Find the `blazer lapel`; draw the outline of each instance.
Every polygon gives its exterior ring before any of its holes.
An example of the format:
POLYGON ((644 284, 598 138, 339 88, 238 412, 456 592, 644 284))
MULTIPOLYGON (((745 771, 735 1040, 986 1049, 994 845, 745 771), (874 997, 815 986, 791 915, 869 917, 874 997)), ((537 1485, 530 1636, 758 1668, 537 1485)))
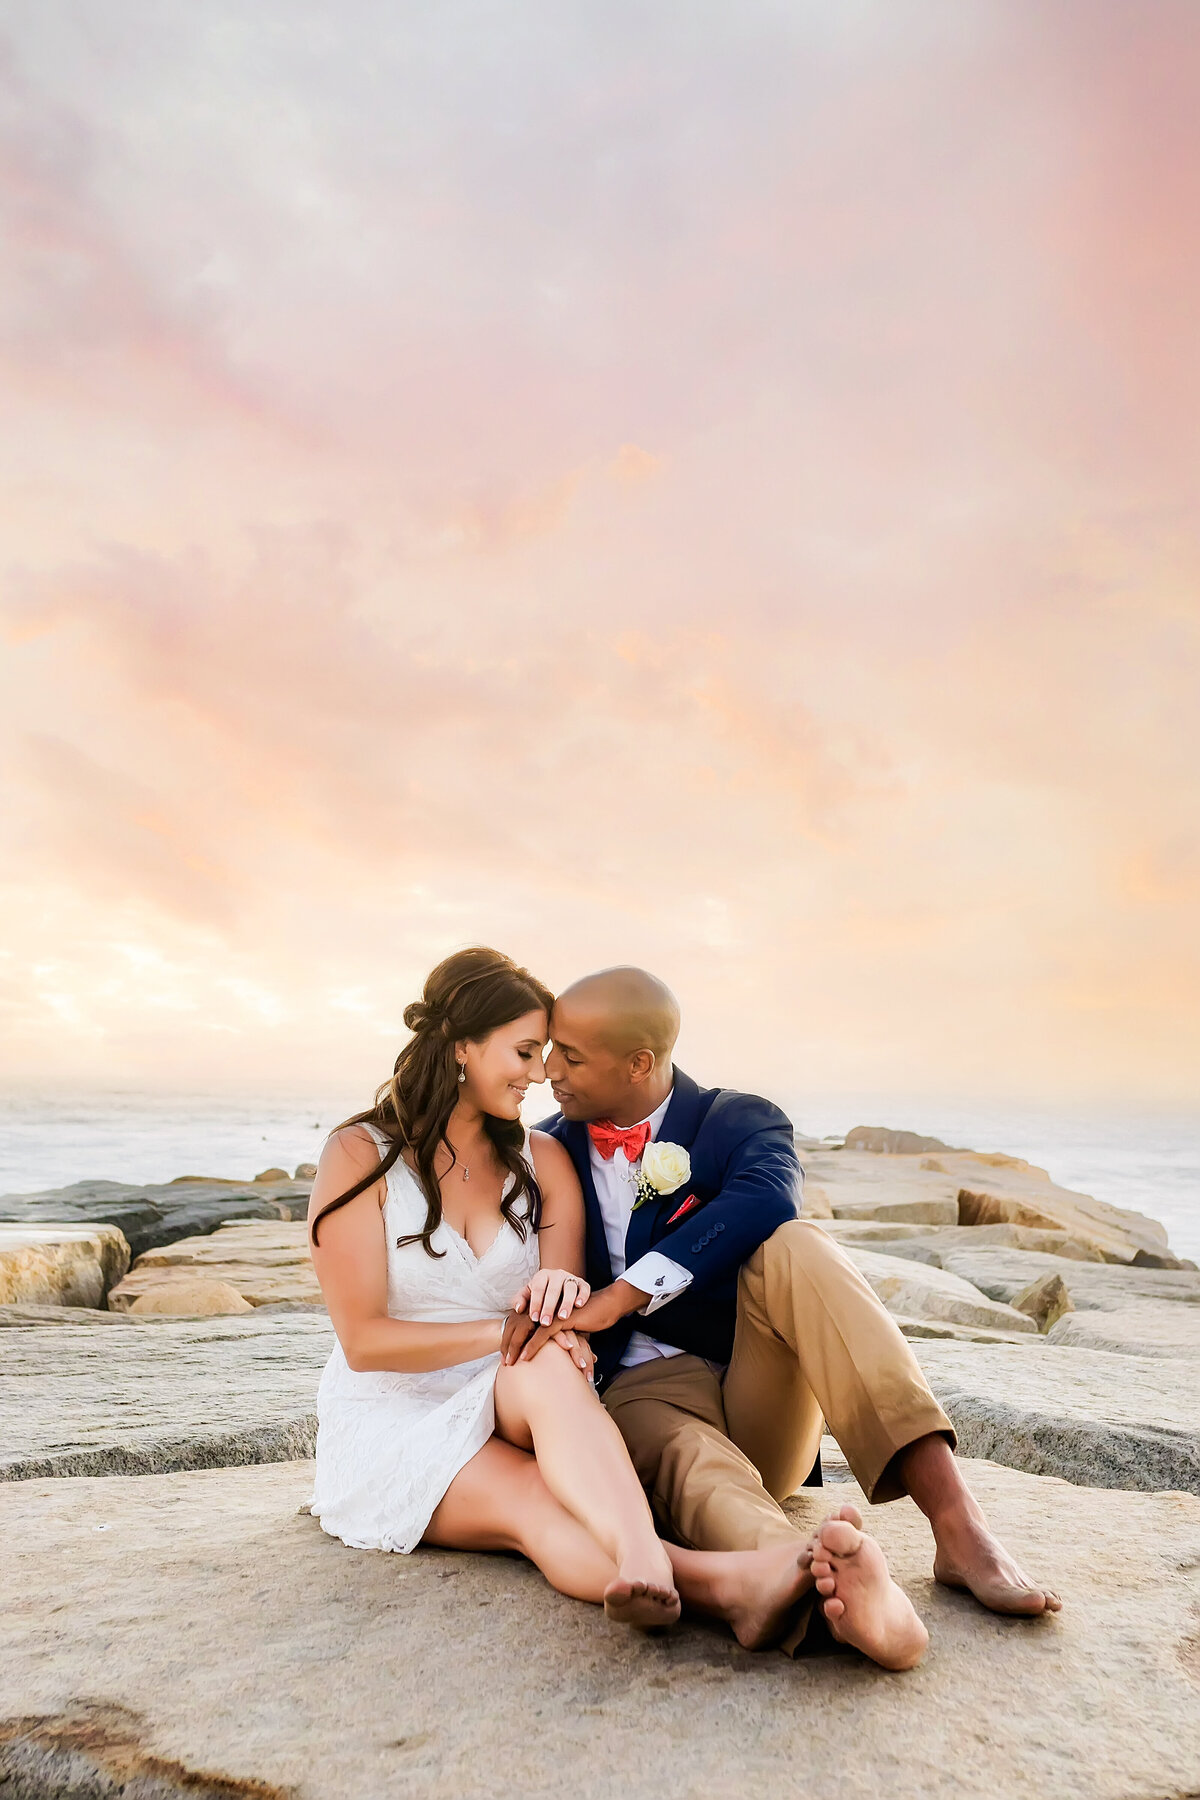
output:
POLYGON ((562 1140, 568 1149, 580 1178, 584 1198, 589 1268, 603 1276, 601 1281, 592 1283, 593 1287, 611 1285, 613 1279, 611 1262, 602 1215, 590 1167, 589 1144, 586 1124, 570 1120, 563 1125, 562 1140))
MULTIPOLYGON (((696 1137, 699 1125, 700 1105, 698 1085, 682 1071, 673 1067, 673 1089, 671 1099, 654 1141, 677 1144, 689 1150, 696 1137)), ((656 1232, 685 1197, 687 1186, 678 1195, 646 1200, 632 1212, 625 1240, 626 1266, 630 1266, 652 1247, 656 1232)))

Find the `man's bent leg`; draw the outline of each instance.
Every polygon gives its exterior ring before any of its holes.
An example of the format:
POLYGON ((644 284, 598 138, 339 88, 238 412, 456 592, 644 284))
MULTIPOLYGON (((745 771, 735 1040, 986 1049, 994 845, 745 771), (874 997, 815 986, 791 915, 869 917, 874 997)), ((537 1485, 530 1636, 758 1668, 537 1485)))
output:
MULTIPOLYGON (((806 1541, 764 1486, 758 1470, 729 1436, 719 1379, 705 1361, 690 1354, 645 1362, 619 1374, 604 1392, 604 1400, 627 1443, 631 1457, 664 1530, 690 1548, 713 1551, 764 1550, 780 1545, 793 1546, 798 1556, 806 1541)), ((815 1591, 810 1589, 796 1604, 790 1628, 779 1647, 793 1657, 816 1636, 809 1628, 820 1615, 815 1609, 815 1591)))
POLYGON ((819 1440, 822 1414, 869 1501, 876 1505, 906 1492, 894 1460, 898 1452, 933 1431, 944 1435, 952 1449, 957 1441, 953 1426, 930 1389, 906 1339, 861 1273, 833 1238, 814 1222, 800 1219, 783 1224, 744 1264, 739 1280, 737 1322, 733 1355, 722 1389, 729 1434, 759 1470, 768 1491, 780 1500, 796 1489, 811 1463, 819 1440))
POLYGON ((661 1522, 687 1547, 705 1550, 747 1550, 801 1537, 766 1488, 751 1460, 730 1438, 722 1402, 720 1382, 707 1363, 698 1357, 685 1354, 646 1362, 620 1373, 604 1392, 604 1402, 623 1435, 636 1470, 661 1522))
POLYGON ((780 1405, 795 1405, 796 1374, 788 1365, 794 1360, 870 1502, 877 1504, 909 1493, 929 1519, 938 1549, 934 1575, 948 1584, 967 1587, 985 1605, 999 1612, 1029 1614, 1058 1610, 1061 1603, 1054 1591, 1029 1579, 991 1532, 952 1455, 957 1441, 952 1425, 932 1394, 906 1340, 857 1269, 832 1238, 812 1221, 796 1220, 782 1226, 742 1267, 734 1354, 724 1382, 725 1411, 730 1433, 761 1470, 770 1490, 781 1498, 808 1456, 808 1415, 781 1416, 780 1405))

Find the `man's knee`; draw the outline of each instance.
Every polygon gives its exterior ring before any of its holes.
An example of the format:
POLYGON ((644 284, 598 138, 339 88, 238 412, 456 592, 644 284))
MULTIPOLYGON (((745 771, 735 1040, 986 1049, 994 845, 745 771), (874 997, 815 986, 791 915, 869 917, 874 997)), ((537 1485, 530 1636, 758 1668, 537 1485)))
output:
POLYGON ((809 1268, 826 1266, 832 1262, 845 1262, 845 1254, 837 1243, 816 1221, 801 1218, 787 1221, 777 1227, 748 1261, 748 1267, 765 1273, 782 1268, 809 1268))

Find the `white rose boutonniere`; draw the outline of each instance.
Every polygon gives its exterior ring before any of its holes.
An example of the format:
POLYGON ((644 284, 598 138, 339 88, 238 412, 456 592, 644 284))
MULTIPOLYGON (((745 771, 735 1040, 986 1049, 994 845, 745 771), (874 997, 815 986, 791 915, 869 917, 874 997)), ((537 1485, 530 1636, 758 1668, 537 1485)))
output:
POLYGON ((690 1157, 686 1148, 673 1143, 652 1141, 645 1146, 637 1179, 637 1196, 634 1202, 634 1210, 647 1200, 665 1197, 673 1193, 689 1180, 691 1173, 690 1157))

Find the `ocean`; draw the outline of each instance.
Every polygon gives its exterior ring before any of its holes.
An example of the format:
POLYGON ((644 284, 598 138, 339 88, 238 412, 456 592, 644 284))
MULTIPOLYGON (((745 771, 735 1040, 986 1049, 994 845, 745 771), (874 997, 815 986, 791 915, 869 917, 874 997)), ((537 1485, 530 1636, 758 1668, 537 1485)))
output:
MULTIPOLYGON (((0 1194, 28 1192, 90 1178, 159 1183, 186 1174, 248 1179, 265 1168, 316 1160, 327 1132, 364 1103, 366 1096, 357 1088, 345 1093, 259 1095, 159 1094, 120 1089, 63 1095, 31 1092, 0 1095, 0 1194)), ((1157 1218, 1166 1226, 1174 1251, 1200 1261, 1200 1114, 1052 1109, 1014 1103, 939 1103, 887 1095, 851 1094, 799 1097, 779 1095, 800 1130, 811 1136, 841 1135, 857 1123, 903 1127, 938 1137, 949 1144, 1018 1155, 1044 1168, 1058 1183, 1157 1218)), ((547 1096, 536 1095, 528 1109, 531 1122, 552 1110, 547 1096)))

